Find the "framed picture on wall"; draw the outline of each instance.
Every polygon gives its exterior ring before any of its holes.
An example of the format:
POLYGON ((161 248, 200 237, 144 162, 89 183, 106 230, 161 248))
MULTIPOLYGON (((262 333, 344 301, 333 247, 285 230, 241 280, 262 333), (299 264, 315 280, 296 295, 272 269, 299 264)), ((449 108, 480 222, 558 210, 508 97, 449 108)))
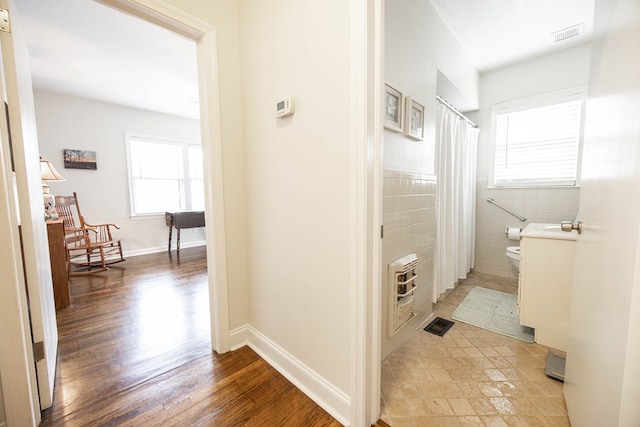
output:
POLYGON ((425 107, 421 104, 411 98, 412 97, 406 96, 406 115, 405 134, 410 137, 417 140, 424 140, 424 121, 425 107))
POLYGON ((63 149, 64 168, 69 169, 80 169, 97 170, 96 153, 95 151, 80 150, 74 149, 63 149))
POLYGON ((387 84, 385 87, 385 106, 384 126, 385 128, 395 132, 402 132, 403 94, 387 84))

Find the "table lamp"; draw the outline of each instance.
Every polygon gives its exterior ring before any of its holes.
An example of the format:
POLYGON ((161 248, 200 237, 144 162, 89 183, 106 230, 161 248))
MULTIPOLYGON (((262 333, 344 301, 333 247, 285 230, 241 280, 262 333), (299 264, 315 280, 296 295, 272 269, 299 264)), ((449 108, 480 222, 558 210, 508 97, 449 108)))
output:
POLYGON ((46 182, 53 181, 64 181, 65 179, 59 174, 50 161, 45 160, 40 156, 40 165, 43 193, 43 197, 45 212, 45 219, 57 219, 58 216, 55 210, 55 197, 50 192, 50 185, 46 182))

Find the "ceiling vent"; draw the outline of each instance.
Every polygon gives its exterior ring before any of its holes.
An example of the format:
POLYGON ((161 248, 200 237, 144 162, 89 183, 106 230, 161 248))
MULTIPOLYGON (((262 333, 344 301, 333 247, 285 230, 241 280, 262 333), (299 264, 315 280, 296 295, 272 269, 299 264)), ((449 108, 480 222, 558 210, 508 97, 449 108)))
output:
POLYGON ((562 42, 575 37, 579 36, 583 33, 584 29, 584 22, 555 32, 551 34, 552 42, 557 43, 562 42))

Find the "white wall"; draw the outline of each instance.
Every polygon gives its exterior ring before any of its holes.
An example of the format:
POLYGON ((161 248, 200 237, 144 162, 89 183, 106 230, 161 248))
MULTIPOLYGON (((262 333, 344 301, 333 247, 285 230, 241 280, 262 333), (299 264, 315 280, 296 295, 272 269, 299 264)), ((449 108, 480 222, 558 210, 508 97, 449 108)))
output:
MULTIPOLYGON (((168 230, 164 217, 155 217, 151 219, 131 219, 130 214, 125 141, 124 132, 130 132, 200 142, 200 130, 198 121, 48 92, 34 91, 40 153, 44 158, 51 161, 66 181, 51 183, 51 192, 56 195, 67 195, 77 192, 81 211, 89 223, 114 223, 121 227, 115 232, 122 239, 125 255, 167 250, 168 230), (96 151, 97 170, 65 169, 63 165, 63 152, 64 148, 96 151)), ((181 230, 181 248, 204 243, 204 228, 181 230)), ((176 245, 175 232, 172 247, 176 245)))
POLYGON ((476 271, 506 277, 517 278, 517 271, 509 262, 505 254, 506 247, 520 244, 516 241, 508 240, 504 232, 507 226, 516 226, 523 227, 532 222, 547 222, 558 223, 563 220, 574 220, 578 211, 579 188, 497 189, 488 189, 490 164, 492 160, 492 150, 490 113, 493 105, 588 84, 589 74, 590 44, 583 44, 562 51, 486 73, 480 75, 480 112, 468 115, 480 126, 478 151, 477 182, 476 271), (489 197, 520 215, 526 216, 529 220, 524 223, 485 201, 489 197))
POLYGON ((462 49, 453 38, 429 2, 418 2, 406 0, 397 0, 385 2, 385 82, 426 106, 425 117, 425 141, 417 141, 385 129, 384 134, 384 194, 383 203, 385 235, 383 242, 382 267, 382 356, 385 357, 396 349, 432 315, 433 266, 435 237, 435 145, 436 93, 448 97, 450 101, 469 106, 478 105, 478 74, 462 49), (416 311, 418 315, 390 338, 387 333, 387 306, 389 291, 387 281, 387 265, 394 260, 410 253, 417 253, 419 263, 419 275, 416 311))
POLYGON ((429 2, 425 1, 394 0, 385 2, 385 82, 404 94, 408 95, 425 106, 425 140, 420 143, 401 134, 385 130, 384 137, 384 169, 389 170, 433 175, 435 171, 435 112, 439 70, 466 100, 465 105, 478 105, 478 75, 460 46, 454 39, 429 2))
POLYGON ((249 294, 249 321, 251 328, 275 349, 309 369, 345 396, 350 394, 351 307, 352 265, 351 180, 356 171, 351 171, 349 3, 339 0, 317 2, 244 0, 239 3, 244 143, 249 294), (282 119, 274 118, 276 101, 288 96, 295 99, 295 115, 282 119))

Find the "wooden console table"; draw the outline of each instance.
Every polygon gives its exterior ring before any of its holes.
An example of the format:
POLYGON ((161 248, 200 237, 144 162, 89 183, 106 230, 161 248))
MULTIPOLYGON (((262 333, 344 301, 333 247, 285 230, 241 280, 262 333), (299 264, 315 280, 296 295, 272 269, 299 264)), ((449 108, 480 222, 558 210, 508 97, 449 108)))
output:
POLYGON ((53 283, 54 299, 56 309, 68 307, 70 304, 69 278, 67 268, 65 246, 65 237, 63 221, 61 218, 56 220, 46 220, 50 257, 50 261, 53 283))
POLYGON ((166 212, 165 217, 166 223, 169 227, 169 234, 168 251, 171 252, 172 231, 175 226, 177 233, 177 253, 179 256, 180 246, 180 230, 183 228, 193 228, 204 227, 205 225, 204 211, 182 211, 180 212, 166 212))

